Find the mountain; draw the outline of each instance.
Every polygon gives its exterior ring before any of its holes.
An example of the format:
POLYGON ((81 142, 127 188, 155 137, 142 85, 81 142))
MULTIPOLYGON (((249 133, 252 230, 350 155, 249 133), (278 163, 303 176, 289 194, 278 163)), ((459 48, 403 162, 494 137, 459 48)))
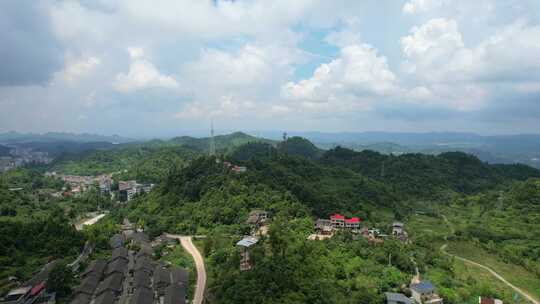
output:
POLYGON ((0 142, 7 143, 43 142, 73 142, 82 143, 97 142, 120 143, 125 143, 135 141, 132 139, 126 138, 116 135, 108 136, 84 133, 80 134, 57 132, 50 132, 41 134, 33 133, 21 133, 11 131, 13 132, 0 133, 0 142))
MULTIPOLYGON (((230 152, 234 148, 250 142, 263 142, 272 144, 275 142, 270 140, 262 138, 258 138, 247 134, 242 132, 235 132, 230 134, 224 135, 220 135, 214 136, 215 147, 217 152, 230 152)), ((203 152, 208 152, 210 148, 211 137, 198 138, 187 136, 183 136, 181 137, 176 137, 171 139, 170 142, 177 144, 184 145, 203 152)))
POLYGON ((12 149, 6 146, 0 145, 0 157, 4 156, 8 156, 11 154, 9 153, 10 151, 12 149))
MULTIPOLYGON (((300 136, 308 139, 321 148, 329 149, 338 146, 359 150, 369 149, 384 153, 391 153, 400 154, 408 152, 417 152, 427 154, 437 154, 446 152, 459 151, 476 155, 482 160, 492 163, 521 163, 540 168, 540 135, 536 134, 501 135, 484 136, 473 133, 447 132, 409 133, 399 132, 338 132, 334 133, 316 132, 287 132, 292 136, 300 136)), ((264 136, 277 139, 282 135, 278 132, 258 132, 264 136)))
POLYGON ((308 140, 304 138, 300 137, 292 137, 278 144, 278 150, 285 154, 304 157, 308 159, 316 159, 321 155, 323 151, 318 148, 312 143, 308 140))
POLYGON ((344 148, 338 147, 324 153, 320 160, 323 164, 348 168, 372 179, 392 185, 399 192, 422 197, 431 197, 445 190, 449 190, 464 193, 471 193, 495 187, 499 184, 513 179, 524 180, 531 177, 540 177, 540 170, 521 165, 491 165, 483 162, 473 155, 457 152, 448 152, 437 155, 418 154, 386 155, 376 152, 367 150, 359 152, 344 148))

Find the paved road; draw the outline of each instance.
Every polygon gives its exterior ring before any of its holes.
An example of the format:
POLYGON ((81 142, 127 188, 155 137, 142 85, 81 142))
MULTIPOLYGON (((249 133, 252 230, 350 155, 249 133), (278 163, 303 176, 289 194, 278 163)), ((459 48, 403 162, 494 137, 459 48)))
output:
POLYGON ((188 253, 192 256, 196 266, 197 274, 197 281, 195 289, 194 297, 192 303, 195 304, 202 304, 204 299, 204 294, 206 283, 206 273, 204 261, 201 254, 192 242, 192 236, 184 236, 169 234, 165 234, 169 237, 179 239, 182 246, 188 253))
POLYGON ((101 219, 107 215, 106 213, 101 213, 89 219, 87 219, 78 224, 75 225, 76 230, 80 231, 81 230, 85 227, 83 226, 88 226, 92 225, 96 223, 101 219))

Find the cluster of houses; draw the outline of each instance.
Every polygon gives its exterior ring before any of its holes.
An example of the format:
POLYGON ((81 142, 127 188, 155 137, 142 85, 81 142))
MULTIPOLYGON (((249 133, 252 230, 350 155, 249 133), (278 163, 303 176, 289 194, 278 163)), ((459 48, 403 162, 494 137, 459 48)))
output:
POLYGON ((128 181, 119 181, 118 186, 118 200, 122 202, 131 201, 137 194, 147 193, 151 191, 155 185, 153 184, 141 184, 134 180, 130 180, 128 181))
MULTIPOLYGON (((59 178, 67 184, 69 185, 69 189, 66 188, 62 195, 67 196, 73 196, 78 197, 84 192, 94 188, 98 188, 101 194, 114 196, 111 188, 113 183, 112 174, 104 174, 96 176, 83 176, 58 174, 55 172, 48 172, 44 175, 51 177, 59 178)), ((124 202, 132 200, 137 194, 146 193, 150 192, 155 185, 153 184, 141 184, 134 180, 130 180, 126 181, 118 181, 118 191, 116 197, 118 201, 124 202)))
POLYGON ((35 151, 30 148, 14 147, 10 147, 9 155, 5 156, 0 156, 0 172, 5 172, 11 169, 22 166, 26 164, 35 163, 41 163, 46 164, 51 163, 53 159, 45 152, 35 151))
MULTIPOLYGON (((427 281, 419 281, 415 282, 412 282, 409 287, 411 296, 409 297, 401 293, 385 292, 386 304, 444 304, 443 299, 438 295, 434 286, 431 282, 427 281)), ((486 297, 479 296, 479 304, 503 304, 503 301, 486 297)))
MULTIPOLYGON (((338 213, 330 215, 329 219, 317 219, 314 225, 315 233, 308 236, 308 240, 320 240, 332 237, 334 233, 341 230, 345 230, 361 235, 366 238, 371 242, 378 243, 389 236, 385 234, 381 233, 380 229, 375 228, 361 227, 361 219, 357 217, 348 218, 338 213)), ((404 224, 396 221, 392 225, 392 236, 402 241, 407 241, 408 235, 404 228, 404 224)))
POLYGON ((54 267, 59 263, 55 260, 47 264, 29 280, 18 287, 9 291, 4 298, 0 298, 0 303, 5 304, 56 304, 56 294, 53 292, 48 292, 46 288, 50 273, 54 267))
POLYGON ((109 260, 94 260, 81 275, 81 283, 75 290, 71 304, 177 304, 184 304, 186 300, 186 287, 188 283, 188 274, 186 270, 180 267, 172 267, 154 259, 154 252, 148 237, 144 232, 130 229, 126 229, 120 234, 116 234, 110 238, 112 253, 109 260))
POLYGON ((112 181, 112 175, 110 174, 94 176, 86 176, 72 175, 58 174, 55 172, 46 172, 45 175, 49 177, 52 177, 60 179, 64 182, 69 185, 69 191, 66 189, 63 196, 80 196, 83 192, 95 187, 99 189, 102 194, 106 194, 110 193, 111 189, 112 181))

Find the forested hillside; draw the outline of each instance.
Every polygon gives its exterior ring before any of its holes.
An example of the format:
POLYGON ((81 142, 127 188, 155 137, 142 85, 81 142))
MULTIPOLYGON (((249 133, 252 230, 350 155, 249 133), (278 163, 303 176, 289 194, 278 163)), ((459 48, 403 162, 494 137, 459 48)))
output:
POLYGON ((394 187, 398 193, 418 197, 434 197, 444 191, 452 191, 460 193, 472 193, 487 190, 514 179, 523 180, 532 177, 540 177, 540 170, 522 165, 491 165, 482 162, 474 156, 459 152, 448 152, 437 155, 416 154, 386 155, 367 150, 361 152, 357 152, 347 149, 338 147, 326 152, 321 158, 321 163, 334 166, 349 168, 365 176, 385 183, 394 187))

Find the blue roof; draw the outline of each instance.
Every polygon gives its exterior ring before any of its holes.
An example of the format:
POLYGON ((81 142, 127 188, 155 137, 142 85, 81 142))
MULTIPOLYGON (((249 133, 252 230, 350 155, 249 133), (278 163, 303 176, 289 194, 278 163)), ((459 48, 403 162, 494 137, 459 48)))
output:
POLYGON ((423 281, 419 283, 411 285, 410 288, 422 294, 427 293, 433 292, 435 289, 432 283, 428 281, 423 281))
POLYGON ((236 245, 238 246, 249 247, 257 243, 258 242, 258 238, 249 236, 251 237, 246 237, 239 241, 236 245))

